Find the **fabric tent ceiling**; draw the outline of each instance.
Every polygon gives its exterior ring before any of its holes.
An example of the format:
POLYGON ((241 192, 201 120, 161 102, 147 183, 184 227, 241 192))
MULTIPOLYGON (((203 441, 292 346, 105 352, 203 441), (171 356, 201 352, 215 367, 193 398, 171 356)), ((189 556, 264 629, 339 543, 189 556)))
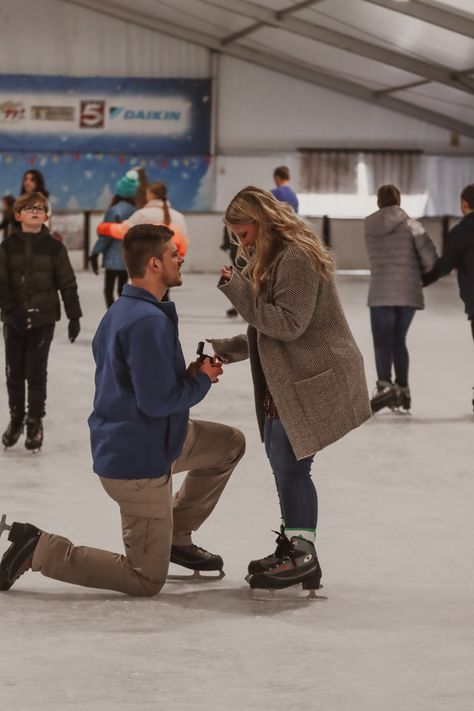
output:
POLYGON ((81 6, 203 46, 212 51, 229 55, 427 122, 474 138, 474 16, 471 0, 325 0, 134 0, 132 9, 128 0, 61 0, 67 3, 81 6))

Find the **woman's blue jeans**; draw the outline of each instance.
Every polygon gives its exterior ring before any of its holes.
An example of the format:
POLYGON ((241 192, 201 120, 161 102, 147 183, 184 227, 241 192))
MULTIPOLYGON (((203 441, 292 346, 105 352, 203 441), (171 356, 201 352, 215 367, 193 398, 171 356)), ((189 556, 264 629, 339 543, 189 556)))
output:
POLYGON ((409 354, 406 344, 406 336, 416 310, 415 308, 406 306, 379 306, 370 308, 371 324, 374 345, 377 376, 378 380, 391 381, 393 364, 395 372, 395 382, 402 387, 408 387, 409 354))
POLYGON ((264 428, 264 442, 267 455, 274 474, 280 505, 282 519, 286 527, 296 529, 316 529, 318 513, 318 501, 316 489, 312 480, 310 472, 314 456, 297 461, 283 426, 279 419, 266 418, 264 428))

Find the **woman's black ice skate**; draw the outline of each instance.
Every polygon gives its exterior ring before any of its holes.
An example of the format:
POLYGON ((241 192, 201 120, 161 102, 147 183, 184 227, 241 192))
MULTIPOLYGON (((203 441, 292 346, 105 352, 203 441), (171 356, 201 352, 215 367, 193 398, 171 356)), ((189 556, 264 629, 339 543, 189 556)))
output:
POLYGON ((411 395, 409 387, 407 385, 406 387, 398 386, 398 402, 397 404, 399 409, 403 410, 405 413, 410 414, 411 404, 411 395))
POLYGON ((0 590, 4 591, 9 590, 16 580, 31 567, 31 563, 34 551, 41 535, 41 530, 34 526, 28 523, 24 524, 15 522, 10 526, 6 524, 5 515, 3 515, 0 521, 0 537, 2 532, 8 530, 9 532, 8 538, 12 543, 3 556, 0 563, 0 590))
POLYGON ((251 560, 248 566, 248 576, 245 577, 248 583, 250 576, 264 571, 274 566, 278 561, 281 558, 289 552, 291 548, 291 542, 285 534, 285 530, 283 525, 280 526, 280 532, 275 531, 277 534, 276 542, 277 544, 275 552, 261 559, 251 560))
POLYGON ((392 409, 398 406, 398 388, 388 381, 379 380, 376 384, 376 389, 373 396, 370 401, 372 412, 374 414, 382 409, 386 407, 392 409))
POLYGON ((225 574, 223 571, 223 558, 219 555, 213 554, 193 544, 185 546, 177 546, 173 545, 171 549, 170 562, 188 569, 194 571, 193 575, 186 576, 178 575, 169 575, 167 579, 172 580, 203 581, 216 580, 222 579, 225 574), (200 572, 210 572, 219 570, 219 574, 215 576, 203 576, 200 572))
POLYGON ((15 445, 22 434, 24 430, 24 414, 18 415, 14 413, 11 413, 11 418, 6 430, 5 431, 2 436, 2 443, 5 449, 9 448, 15 445))
POLYGON ((322 573, 313 542, 299 537, 292 537, 290 543, 290 550, 278 560, 275 565, 262 572, 250 576, 249 581, 251 589, 275 590, 301 584, 304 590, 309 590, 312 597, 315 597, 315 591, 321 587, 321 579, 322 573))
POLYGON ((43 442, 43 429, 42 420, 40 417, 32 416, 28 416, 26 420, 26 433, 25 446, 28 451, 38 451, 41 449, 43 442))

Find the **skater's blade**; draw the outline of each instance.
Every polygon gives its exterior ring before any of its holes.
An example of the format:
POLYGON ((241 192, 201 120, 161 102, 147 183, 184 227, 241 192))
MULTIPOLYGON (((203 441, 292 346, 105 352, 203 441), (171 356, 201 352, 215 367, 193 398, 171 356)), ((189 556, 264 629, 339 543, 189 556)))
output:
POLYGON ((191 583, 205 583, 218 581, 225 577, 225 574, 223 570, 219 570, 217 575, 204 575, 199 571, 195 571, 190 575, 174 575, 172 574, 167 576, 167 581, 175 582, 180 581, 191 583))
POLYGON ((0 520, 0 537, 3 532, 3 531, 7 531, 11 530, 11 526, 6 523, 6 516, 7 515, 3 514, 0 520))

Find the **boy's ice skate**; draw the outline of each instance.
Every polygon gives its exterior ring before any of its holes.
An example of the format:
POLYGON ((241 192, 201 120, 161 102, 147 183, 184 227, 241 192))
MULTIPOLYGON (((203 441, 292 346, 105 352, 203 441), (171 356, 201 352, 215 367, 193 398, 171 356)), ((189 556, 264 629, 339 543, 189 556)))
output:
POLYGON ((194 571, 192 575, 168 575, 168 580, 183 580, 189 582, 205 582, 219 580, 223 578, 225 574, 223 570, 223 560, 221 556, 209 552, 193 544, 185 546, 172 546, 171 551, 170 562, 188 569, 194 571), (217 575, 210 576, 206 575, 201 575, 201 572, 211 572, 218 571, 217 575))
POLYGON ((40 417, 32 416, 28 416, 26 420, 26 434, 25 445, 26 449, 33 452, 37 452, 41 449, 43 442, 43 429, 42 420, 40 417))
POLYGON ((272 591, 293 587, 301 584, 303 591, 309 591, 308 597, 317 598, 316 592, 321 586, 321 580, 322 572, 313 543, 300 537, 291 537, 289 551, 280 557, 274 565, 263 571, 249 576, 249 582, 251 590, 272 591))
POLYGON ((24 414, 19 415, 12 411, 10 421, 5 431, 2 436, 2 443, 5 450, 15 445, 22 434, 24 430, 25 421, 24 414))
POLYGON ((36 527, 28 523, 24 524, 16 522, 12 523, 11 526, 7 524, 5 515, 2 515, 0 522, 0 537, 4 530, 9 531, 8 540, 12 542, 10 546, 4 554, 0 563, 0 590, 3 591, 9 590, 16 580, 31 567, 33 554, 42 531, 36 527))
POLYGON ((251 576, 263 572, 276 564, 280 558, 289 553, 291 546, 290 541, 285 534, 284 524, 282 524, 280 528, 280 532, 274 531, 277 535, 276 541, 277 545, 275 551, 271 554, 263 558, 250 561, 248 568, 248 574, 246 577, 247 582, 249 582, 251 576))

